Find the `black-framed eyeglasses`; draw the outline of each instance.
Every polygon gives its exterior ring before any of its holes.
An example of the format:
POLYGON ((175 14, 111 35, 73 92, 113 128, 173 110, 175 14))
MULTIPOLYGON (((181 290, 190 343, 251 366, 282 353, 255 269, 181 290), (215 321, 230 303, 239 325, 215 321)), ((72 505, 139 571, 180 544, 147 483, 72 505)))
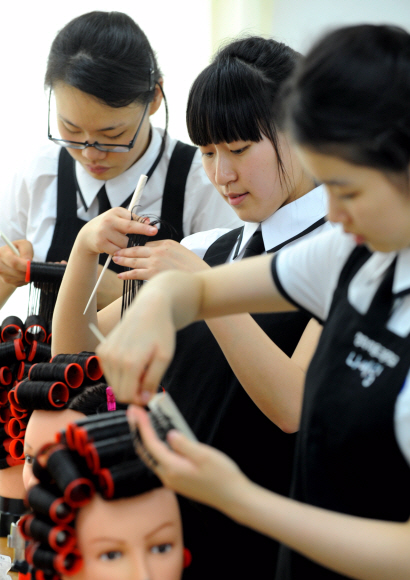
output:
POLYGON ((131 141, 127 145, 123 144, 106 144, 95 141, 94 143, 71 141, 52 137, 50 130, 50 112, 51 90, 50 91, 48 105, 48 139, 63 147, 81 150, 91 147, 93 147, 100 151, 120 153, 123 152, 125 153, 130 151, 134 146, 139 133, 149 105, 149 102, 147 102, 141 119, 135 134, 131 141))

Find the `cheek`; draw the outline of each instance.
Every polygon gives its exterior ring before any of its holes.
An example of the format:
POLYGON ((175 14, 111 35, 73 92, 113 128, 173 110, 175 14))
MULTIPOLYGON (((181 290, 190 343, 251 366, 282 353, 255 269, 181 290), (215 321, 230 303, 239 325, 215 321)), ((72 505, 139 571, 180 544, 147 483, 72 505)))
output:
POLYGON ((30 480, 32 477, 32 466, 27 463, 25 463, 23 469, 22 475, 23 479, 23 483, 25 490, 29 489, 30 480))

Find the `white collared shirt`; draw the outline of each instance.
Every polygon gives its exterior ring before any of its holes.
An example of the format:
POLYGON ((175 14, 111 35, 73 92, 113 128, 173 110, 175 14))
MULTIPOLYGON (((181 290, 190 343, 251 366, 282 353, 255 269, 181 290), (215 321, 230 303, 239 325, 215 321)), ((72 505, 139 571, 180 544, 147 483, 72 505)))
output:
MULTIPOLYGON (((276 261, 275 270, 283 290, 291 299, 321 320, 326 320, 339 277, 345 263, 355 246, 355 242, 352 236, 345 234, 339 225, 330 230, 312 239, 300 242, 296 247, 280 252, 276 261)), ((359 313, 366 313, 387 269, 397 255, 397 259, 392 290, 395 295, 410 288, 410 248, 405 248, 399 252, 383 253, 375 251, 353 278, 348 289, 348 301, 359 313)), ((396 439, 401 450, 410 465, 410 370, 396 402, 394 420, 396 439)), ((386 326, 388 330, 402 337, 408 336, 410 332, 410 293, 402 297, 398 297, 386 326)))
MULTIPOLYGON (((261 228, 263 240, 266 250, 270 250, 293 238, 307 229, 327 214, 327 200, 324 186, 319 186, 296 200, 282 207, 260 224, 248 222, 244 224, 243 235, 239 241, 239 249, 235 245, 227 259, 227 263, 241 259, 250 240, 257 229, 261 228)), ((232 228, 218 228, 209 231, 193 234, 180 242, 189 249, 195 252, 199 257, 203 258, 209 246, 232 228)), ((322 231, 333 228, 331 222, 327 222, 304 236, 303 239, 317 234, 322 231)), ((290 242, 289 246, 299 241, 290 242)))
MULTIPOLYGON (((26 239, 33 243, 35 261, 44 261, 52 241, 57 211, 57 173, 60 148, 51 142, 47 142, 23 171, 16 174, 10 186, 1 192, 0 228, 11 240, 26 239)), ((183 216, 183 230, 188 234, 219 226, 231 228, 239 226, 243 223, 210 183, 202 167, 200 151, 195 155, 187 178, 183 216)), ((147 173, 156 158, 160 146, 162 134, 160 129, 153 128, 151 141, 144 155, 124 173, 105 182, 107 195, 112 207, 120 205, 134 190, 141 174, 147 173)), ((165 150, 160 162, 143 191, 140 204, 142 214, 160 216, 164 184, 169 163, 176 141, 168 136, 165 150)), ((98 214, 97 194, 104 182, 89 175, 77 161, 75 165, 77 179, 88 209, 86 212, 81 201, 77 199, 77 216, 87 222, 98 214)), ((0 246, 5 243, 0 239, 0 246)))

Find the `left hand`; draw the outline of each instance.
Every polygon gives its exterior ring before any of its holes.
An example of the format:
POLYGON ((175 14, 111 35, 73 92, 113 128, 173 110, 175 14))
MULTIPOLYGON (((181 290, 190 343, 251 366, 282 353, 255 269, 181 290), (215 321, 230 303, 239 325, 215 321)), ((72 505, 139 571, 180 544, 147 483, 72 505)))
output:
MULTIPOLYGON (((145 410, 135 406, 130 406, 127 412, 128 418, 131 428, 138 426, 144 445, 157 464, 147 461, 148 466, 153 470, 166 486, 178 493, 196 501, 209 505, 219 510, 226 511, 227 506, 231 503, 236 491, 240 494, 243 488, 250 483, 238 467, 228 456, 209 446, 192 441, 179 432, 174 430, 168 433, 167 440, 172 449, 170 450, 156 435, 145 410)), ((140 458, 144 459, 143 451, 140 458)))
POLYGON ((148 280, 158 273, 166 270, 175 269, 188 272, 195 272, 209 268, 207 264, 193 252, 174 240, 161 240, 148 242, 143 246, 139 246, 118 250, 113 256, 113 260, 116 264, 133 269, 128 272, 123 272, 117 276, 121 279, 127 279, 148 280))

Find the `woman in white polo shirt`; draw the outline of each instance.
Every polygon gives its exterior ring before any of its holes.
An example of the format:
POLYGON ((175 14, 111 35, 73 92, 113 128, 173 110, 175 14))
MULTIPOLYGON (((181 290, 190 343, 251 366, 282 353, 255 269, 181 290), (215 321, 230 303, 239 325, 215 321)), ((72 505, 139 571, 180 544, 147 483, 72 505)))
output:
MULTIPOLYGON (((141 293, 127 314, 99 350, 106 374, 123 400, 134 401, 143 390, 154 390, 172 356, 174 331, 196 319, 247 310, 256 311, 290 310, 297 305, 324 322, 323 333, 307 374, 291 499, 282 498, 250 482, 227 457, 206 446, 194 443, 174 432, 168 439, 175 454, 156 439, 142 410, 134 409, 146 444, 153 459, 152 466, 168 487, 223 511, 237 521, 289 545, 282 550, 276 578, 280 580, 328 580, 350 578, 379 580, 406 579, 410 576, 410 241, 410 197, 408 173, 410 164, 410 35, 398 27, 362 25, 333 32, 312 49, 295 78, 289 97, 289 123, 305 167, 328 188, 329 218, 343 226, 278 253, 273 259, 260 258, 198 274, 169 272, 155 278, 141 293)), ((268 448, 270 442, 260 441, 261 448, 268 448)))
MULTIPOLYGON (((158 109, 164 97, 162 75, 154 53, 145 34, 130 17, 123 13, 95 11, 78 17, 69 22, 57 35, 50 50, 45 80, 52 104, 56 101, 57 123, 49 111, 48 137, 52 142, 40 150, 25 171, 16 175, 9 190, 3 192, 1 202, 0 229, 16 244, 22 256, 18 259, 7 246, 0 247, 0 306, 16 287, 25 284, 26 259, 55 262, 68 259, 75 237, 83 224, 111 207, 126 206, 141 174, 150 176, 141 199, 142 211, 160 216, 174 227, 177 241, 187 235, 217 226, 233 227, 241 223, 214 191, 202 169, 199 152, 193 147, 173 139, 164 131, 151 127, 150 118, 158 109)), ((122 287, 113 274, 108 273, 100 293, 100 308, 122 293, 122 287)), ((159 231, 157 240, 170 235, 159 231)))

